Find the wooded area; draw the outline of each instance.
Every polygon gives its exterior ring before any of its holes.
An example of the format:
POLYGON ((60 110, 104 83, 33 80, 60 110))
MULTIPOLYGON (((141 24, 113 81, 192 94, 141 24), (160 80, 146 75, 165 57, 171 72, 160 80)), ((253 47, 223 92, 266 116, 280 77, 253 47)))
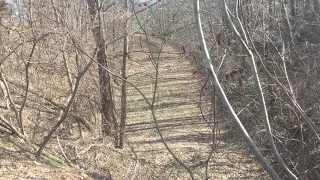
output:
MULTIPOLYGON (((172 0, 88 0, 84 1, 66 0, 0 0, 0 160, 14 162, 20 161, 12 156, 17 152, 8 148, 23 143, 18 147, 31 154, 18 156, 34 157, 40 163, 55 161, 65 166, 85 172, 84 179, 267 179, 320 179, 320 103, 320 66, 319 62, 320 34, 320 7, 319 0, 172 0)), ((0 167, 0 177, 17 177, 22 177, 18 172, 8 171, 0 167)), ((41 177, 34 173, 33 178, 41 177)), ((70 174, 66 179, 72 179, 70 174)))

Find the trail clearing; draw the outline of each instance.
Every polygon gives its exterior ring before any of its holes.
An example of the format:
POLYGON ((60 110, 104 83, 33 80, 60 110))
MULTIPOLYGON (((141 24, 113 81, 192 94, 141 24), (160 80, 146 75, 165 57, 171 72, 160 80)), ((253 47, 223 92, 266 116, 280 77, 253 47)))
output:
MULTIPOLYGON (((197 179, 201 179, 205 178, 205 162, 209 155, 211 150, 213 136, 212 131, 208 124, 213 122, 213 114, 207 113, 212 111, 213 106, 211 102, 210 92, 205 96, 200 99, 200 92, 207 78, 202 75, 197 73, 197 70, 187 57, 175 48, 163 43, 159 40, 151 40, 148 47, 148 41, 142 38, 142 48, 133 54, 133 59, 130 63, 129 68, 129 76, 128 80, 134 84, 143 92, 151 103, 156 83, 156 68, 155 63, 158 63, 158 79, 154 107, 156 117, 159 124, 160 130, 169 146, 176 155, 184 162, 189 165, 195 174, 197 179), (154 64, 146 53, 150 52, 149 45, 153 54, 154 64), (203 111, 201 114, 200 105, 203 111)), ((154 179, 188 179, 188 172, 178 164, 167 151, 160 138, 149 108, 140 94, 134 88, 130 87, 128 93, 128 112, 127 138, 132 146, 141 162, 149 163, 154 165, 158 168, 162 175, 154 179)), ((218 134, 216 139, 220 143, 215 148, 208 170, 209 174, 212 179, 260 179, 266 176, 247 149, 242 143, 229 143, 228 132, 224 127, 223 123, 224 119, 221 119, 217 128, 218 134)), ((143 179, 147 177, 141 177, 137 179, 143 179)))

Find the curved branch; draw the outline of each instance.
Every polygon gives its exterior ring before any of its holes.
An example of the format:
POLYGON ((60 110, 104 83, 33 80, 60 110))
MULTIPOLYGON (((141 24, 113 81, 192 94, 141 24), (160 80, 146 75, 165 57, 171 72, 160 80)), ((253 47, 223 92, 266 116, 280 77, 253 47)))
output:
MULTIPOLYGON (((153 119, 158 133, 162 142, 168 151, 175 160, 176 161, 183 167, 187 170, 189 174, 191 179, 193 180, 195 179, 191 170, 183 161, 178 158, 171 149, 168 145, 161 131, 160 132, 160 127, 158 123, 158 121, 156 117, 152 102, 150 102, 140 89, 129 81, 120 76, 113 72, 103 66, 98 62, 91 56, 82 48, 77 44, 77 47, 79 50, 81 52, 93 62, 95 63, 102 68, 107 71, 107 72, 120 79, 124 82, 131 86, 140 94, 147 104, 149 106, 151 113, 153 119)), ((75 43, 77 42, 75 41, 74 41, 75 43)))
POLYGON ((257 146, 256 146, 247 132, 245 128, 238 117, 225 94, 225 93, 221 86, 214 69, 213 66, 211 58, 209 56, 205 41, 200 18, 199 7, 199 0, 194 0, 194 14, 196 25, 197 30, 200 38, 203 57, 205 66, 208 70, 210 74, 212 82, 222 101, 235 122, 236 122, 239 128, 243 135, 246 142, 250 149, 264 168, 273 179, 281 180, 277 174, 262 155, 260 151, 257 146))
POLYGON ((249 48, 248 45, 249 41, 247 37, 241 21, 240 20, 237 12, 237 21, 240 27, 240 31, 243 36, 240 36, 237 29, 231 19, 228 10, 226 3, 224 0, 223 0, 224 12, 227 18, 228 22, 232 29, 241 41, 241 43, 246 50, 250 58, 250 65, 253 72, 253 77, 257 91, 258 91, 258 96, 262 107, 263 115, 265 121, 265 125, 269 144, 277 162, 278 162, 281 168, 293 179, 298 180, 298 179, 285 164, 278 151, 273 138, 272 129, 269 121, 268 112, 263 94, 263 92, 260 81, 253 53, 252 52, 249 48))

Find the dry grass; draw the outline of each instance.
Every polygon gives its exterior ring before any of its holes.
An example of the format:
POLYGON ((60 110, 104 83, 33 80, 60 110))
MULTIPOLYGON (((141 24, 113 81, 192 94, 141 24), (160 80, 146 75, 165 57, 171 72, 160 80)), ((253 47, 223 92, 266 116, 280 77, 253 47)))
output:
POLYGON ((0 139, 0 175, 1 179, 6 179, 10 180, 17 179, 68 179, 72 180, 87 179, 92 179, 87 175, 85 174, 83 170, 76 169, 68 167, 64 160, 60 157, 55 155, 51 151, 50 153, 46 152, 44 154, 44 158, 42 161, 38 161, 35 157, 33 153, 33 148, 29 146, 26 146, 26 144, 19 140, 11 137, 6 137, 2 136, 0 139))
MULTIPOLYGON (((199 107, 200 104, 203 109, 207 109, 205 116, 208 121, 212 121, 212 115, 208 112, 212 105, 210 101, 210 96, 206 96, 200 101, 200 91, 205 80, 199 75, 193 75, 194 69, 189 61, 185 59, 182 55, 177 53, 177 50, 165 44, 158 60, 159 64, 159 75, 155 106, 155 113, 160 125, 160 129, 173 152, 176 154, 193 169, 197 179, 203 179, 205 167, 204 163, 210 152, 210 144, 212 140, 211 130, 202 116, 199 107)), ((129 98, 128 104, 129 108, 127 131, 127 138, 136 153, 138 158, 153 164, 164 172, 157 179, 189 179, 188 174, 178 163, 174 161, 163 145, 156 130, 150 111, 139 94, 131 87, 128 92, 129 98)), ((218 138, 221 142, 216 151, 209 166, 209 174, 214 179, 254 179, 266 177, 254 160, 242 146, 237 143, 228 143, 226 137, 228 132, 224 129, 220 129, 221 133, 218 138)), ((144 53, 135 53, 133 57, 139 59, 140 67, 133 63, 129 65, 129 70, 139 74, 139 76, 130 76, 129 81, 133 82, 138 87, 151 99, 154 88, 155 76, 155 69, 150 60, 144 53)), ((161 42, 152 39, 152 44, 156 44, 160 48, 161 42)), ((148 49, 145 44, 143 49, 148 49)), ((142 175, 140 179, 144 179, 142 175)))
MULTIPOLYGON (((105 174, 109 171, 115 179, 189 179, 188 173, 174 160, 165 148, 160 139, 151 115, 150 109, 140 94, 132 87, 128 87, 128 115, 126 139, 127 143, 124 150, 114 150, 112 140, 101 137, 98 132, 98 125, 93 128, 97 130, 91 134, 85 131, 84 138, 77 138, 77 131, 72 137, 66 136, 62 128, 56 133, 60 136, 60 141, 63 149, 71 162, 87 172, 91 178, 97 178, 91 173, 98 171, 105 174)), ((206 79, 203 75, 192 75, 196 68, 173 47, 153 39, 151 45, 155 58, 159 63, 159 71, 158 84, 154 107, 156 116, 159 123, 160 129, 173 152, 182 160, 191 167, 197 179, 205 179, 205 162, 210 152, 210 146, 212 139, 211 129, 201 115, 200 106, 204 109, 204 115, 207 121, 212 122, 212 106, 209 95, 199 99, 200 91, 206 79), (163 45, 162 52, 157 54, 163 45)), ((268 179, 260 167, 249 154, 241 143, 229 142, 228 132, 224 127, 222 119, 218 128, 220 133, 217 138, 220 142, 215 151, 209 165, 209 175, 214 179, 268 179)), ((83 174, 83 170, 57 167, 36 161, 31 150, 25 153, 18 151, 8 153, 10 158, 1 161, 0 175, 8 179, 26 178, 61 179, 85 179, 89 176, 83 174), (18 159, 14 156, 20 156, 28 159, 18 159)), ((139 88, 151 102, 156 80, 155 69, 147 54, 142 51, 139 45, 137 36, 135 42, 135 51, 132 55, 132 59, 128 63, 128 80, 139 88)), ((41 142, 42 138, 54 122, 58 112, 48 113, 43 112, 48 107, 43 99, 31 94, 29 103, 25 113, 25 118, 28 134, 34 134, 34 142, 41 142)), ((67 80, 57 72, 39 69, 32 74, 32 83, 31 88, 42 94, 47 95, 59 103, 63 103, 68 92, 67 80)), ((96 67, 92 67, 90 75, 85 76, 78 95, 79 112, 91 123, 100 118, 97 113, 98 107, 90 109, 89 102, 96 106, 97 98, 97 76, 96 67)), ((48 149, 52 149, 57 158, 63 160, 60 148, 55 137, 48 145, 48 149)), ((11 87, 16 90, 14 94, 16 99, 23 92, 16 86, 11 87)), ((149 51, 145 40, 143 40, 143 49, 149 51)), ((0 144, 10 147, 3 138, 0 144)), ((119 95, 119 88, 115 87, 115 94, 119 95)), ((13 74, 12 77, 21 77, 21 74, 13 74)), ((119 102, 119 96, 115 101, 119 102)))

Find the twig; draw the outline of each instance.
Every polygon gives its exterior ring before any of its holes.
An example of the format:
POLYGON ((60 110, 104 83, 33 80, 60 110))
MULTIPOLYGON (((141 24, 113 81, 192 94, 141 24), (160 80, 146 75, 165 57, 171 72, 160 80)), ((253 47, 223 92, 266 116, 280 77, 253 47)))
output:
POLYGON ((24 134, 22 124, 20 122, 19 113, 16 106, 15 102, 14 102, 9 89, 7 82, 1 71, 0 73, 0 77, 3 82, 3 83, 5 87, 5 89, 7 93, 7 97, 15 114, 17 122, 22 133, 23 134, 24 134))
POLYGON ((0 121, 3 122, 3 123, 7 128, 9 130, 13 133, 15 134, 20 138, 26 141, 27 141, 27 137, 19 132, 15 127, 10 124, 8 120, 1 115, 0 116, 0 121))
MULTIPOLYGON (((196 23, 197 31, 200 39, 202 50, 203 57, 205 66, 209 72, 212 80, 212 82, 225 106, 229 112, 229 113, 237 124, 239 128, 242 133, 247 144, 260 163, 262 164, 264 168, 273 179, 281 180, 277 174, 267 161, 263 156, 257 146, 256 146, 243 125, 239 118, 236 114, 228 99, 225 94, 224 90, 222 88, 218 78, 215 72, 214 68, 212 64, 212 60, 209 55, 207 48, 205 39, 200 18, 199 7, 199 0, 194 0, 194 15, 196 23)), ((223 1, 221 1, 225 8, 224 11, 227 11, 225 1, 221 0, 223 1)))
MULTIPOLYGON (((240 34, 239 32, 232 21, 229 12, 226 10, 228 9, 225 0, 222 0, 224 4, 225 14, 227 18, 228 22, 232 29, 238 37, 240 40, 242 45, 245 49, 250 58, 250 65, 253 72, 253 77, 258 94, 259 100, 262 107, 263 115, 265 123, 266 131, 268 137, 268 141, 271 148, 272 152, 275 157, 276 160, 282 169, 293 179, 298 180, 298 179, 294 173, 290 170, 284 162, 279 153, 276 146, 273 138, 272 129, 269 121, 268 112, 265 101, 260 81, 255 61, 254 56, 252 52, 248 47, 249 43, 249 38, 248 40, 247 34, 248 34, 243 27, 242 23, 239 17, 237 12, 236 17, 239 27, 240 25, 240 34)), ((239 2, 239 0, 236 1, 239 2)))
MULTIPOLYGON (((61 110, 60 116, 58 121, 52 128, 41 144, 37 154, 38 159, 41 155, 43 150, 50 139, 59 126, 64 122, 68 115, 72 104, 73 104, 73 102, 77 93, 77 92, 80 82, 81 79, 87 71, 91 65, 92 65, 93 61, 90 61, 78 74, 77 79, 76 77, 75 83, 72 88, 72 91, 67 101, 67 103, 64 110, 61 110)), ((98 49, 98 47, 97 47, 95 52, 94 54, 95 56, 98 49)))
POLYGON ((63 156, 68 163, 71 167, 74 167, 73 163, 69 160, 64 151, 60 143, 59 137, 60 136, 56 135, 58 145, 60 149, 63 156))

